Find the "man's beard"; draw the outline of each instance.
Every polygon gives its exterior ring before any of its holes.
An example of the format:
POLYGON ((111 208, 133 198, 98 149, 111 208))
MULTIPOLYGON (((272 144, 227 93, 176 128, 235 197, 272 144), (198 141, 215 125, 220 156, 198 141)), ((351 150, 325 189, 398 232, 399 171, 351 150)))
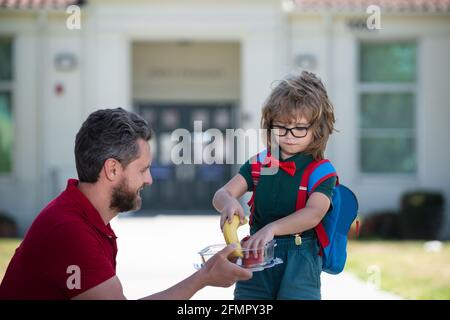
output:
POLYGON ((120 212, 125 212, 140 209, 142 201, 137 191, 130 190, 125 178, 119 183, 119 185, 113 189, 112 196, 110 204, 110 209, 116 209, 120 212))

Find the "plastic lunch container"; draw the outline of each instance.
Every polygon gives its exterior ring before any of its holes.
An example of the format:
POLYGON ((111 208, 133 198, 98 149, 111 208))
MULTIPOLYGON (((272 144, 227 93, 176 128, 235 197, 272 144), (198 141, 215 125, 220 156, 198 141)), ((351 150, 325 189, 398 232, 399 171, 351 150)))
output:
MULTIPOLYGON (((276 240, 271 240, 262 248, 254 249, 252 250, 243 248, 241 249, 244 257, 236 259, 236 264, 253 271, 260 271, 274 266, 283 262, 281 259, 274 257, 274 249, 276 246, 276 240), (257 255, 254 255, 256 251, 257 255)), ((208 246, 197 253, 200 255, 201 263, 194 264, 196 269, 200 269, 208 260, 210 258, 218 252, 222 250, 226 245, 224 244, 217 244, 208 246)))

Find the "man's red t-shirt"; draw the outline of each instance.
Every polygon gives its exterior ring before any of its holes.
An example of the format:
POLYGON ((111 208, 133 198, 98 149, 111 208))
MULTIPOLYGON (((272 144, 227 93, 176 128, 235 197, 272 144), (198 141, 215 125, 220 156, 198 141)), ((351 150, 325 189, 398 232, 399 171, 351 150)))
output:
POLYGON ((19 247, 16 251, 8 267, 0 287, 0 299, 69 299, 109 279, 115 275, 117 250, 116 237, 109 224, 105 225, 99 213, 77 187, 78 181, 74 179, 70 179, 65 190, 46 207, 36 218, 19 247))

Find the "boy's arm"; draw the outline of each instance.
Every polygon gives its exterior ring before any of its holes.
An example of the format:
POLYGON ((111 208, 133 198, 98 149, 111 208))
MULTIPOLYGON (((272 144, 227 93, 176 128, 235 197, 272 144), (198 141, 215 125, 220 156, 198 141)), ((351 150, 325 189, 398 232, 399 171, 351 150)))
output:
POLYGON ((286 235, 300 233, 313 228, 319 224, 328 211, 330 204, 330 199, 324 194, 320 192, 313 192, 307 202, 305 208, 299 210, 285 217, 268 224, 253 235, 244 245, 245 248, 259 248, 263 246, 268 242, 273 239, 274 236, 286 235))
POLYGON ((236 212, 241 218, 241 223, 245 222, 244 221, 244 211, 238 200, 241 197, 247 192, 248 188, 247 183, 245 179, 241 174, 237 174, 225 185, 216 192, 213 198, 212 204, 217 211, 222 213, 221 225, 222 227, 225 218, 227 217, 231 218, 236 212))
POLYGON ((219 211, 221 211, 226 203, 231 199, 229 198, 238 199, 241 197, 247 192, 248 188, 247 183, 244 177, 240 174, 236 174, 231 180, 216 192, 213 199, 213 204, 215 208, 219 211))
POLYGON ((313 192, 307 202, 305 208, 301 209, 286 217, 273 222, 274 236, 292 234, 300 233, 315 227, 320 223, 328 211, 330 204, 330 199, 325 194, 318 192, 313 192))

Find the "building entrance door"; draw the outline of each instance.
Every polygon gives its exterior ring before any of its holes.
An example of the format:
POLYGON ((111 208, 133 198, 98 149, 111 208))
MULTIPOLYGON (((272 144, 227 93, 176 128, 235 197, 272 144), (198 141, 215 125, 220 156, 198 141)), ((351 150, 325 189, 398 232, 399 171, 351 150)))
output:
MULTIPOLYGON (((151 141, 152 147, 153 161, 150 169, 154 180, 153 185, 144 189, 142 193, 143 202, 142 210, 151 213, 197 214, 212 213, 214 209, 211 203, 214 193, 231 178, 232 166, 225 163, 225 145, 214 150, 222 154, 213 154, 216 159, 222 157, 222 164, 207 164, 203 161, 199 164, 194 164, 194 157, 198 158, 203 156, 194 152, 196 142, 199 138, 203 138, 203 147, 213 141, 205 132, 208 128, 216 128, 225 135, 225 128, 234 128, 236 123, 235 106, 231 103, 187 104, 181 103, 135 103, 136 111, 150 123, 155 134, 151 141), (172 151, 174 146, 181 142, 172 141, 172 133, 177 129, 182 129, 189 131, 191 139, 190 143, 191 147, 191 164, 174 164, 172 157, 172 151), (201 121, 202 127, 202 133, 194 134, 194 121, 201 121)), ((190 150, 182 150, 187 153, 190 150)))

